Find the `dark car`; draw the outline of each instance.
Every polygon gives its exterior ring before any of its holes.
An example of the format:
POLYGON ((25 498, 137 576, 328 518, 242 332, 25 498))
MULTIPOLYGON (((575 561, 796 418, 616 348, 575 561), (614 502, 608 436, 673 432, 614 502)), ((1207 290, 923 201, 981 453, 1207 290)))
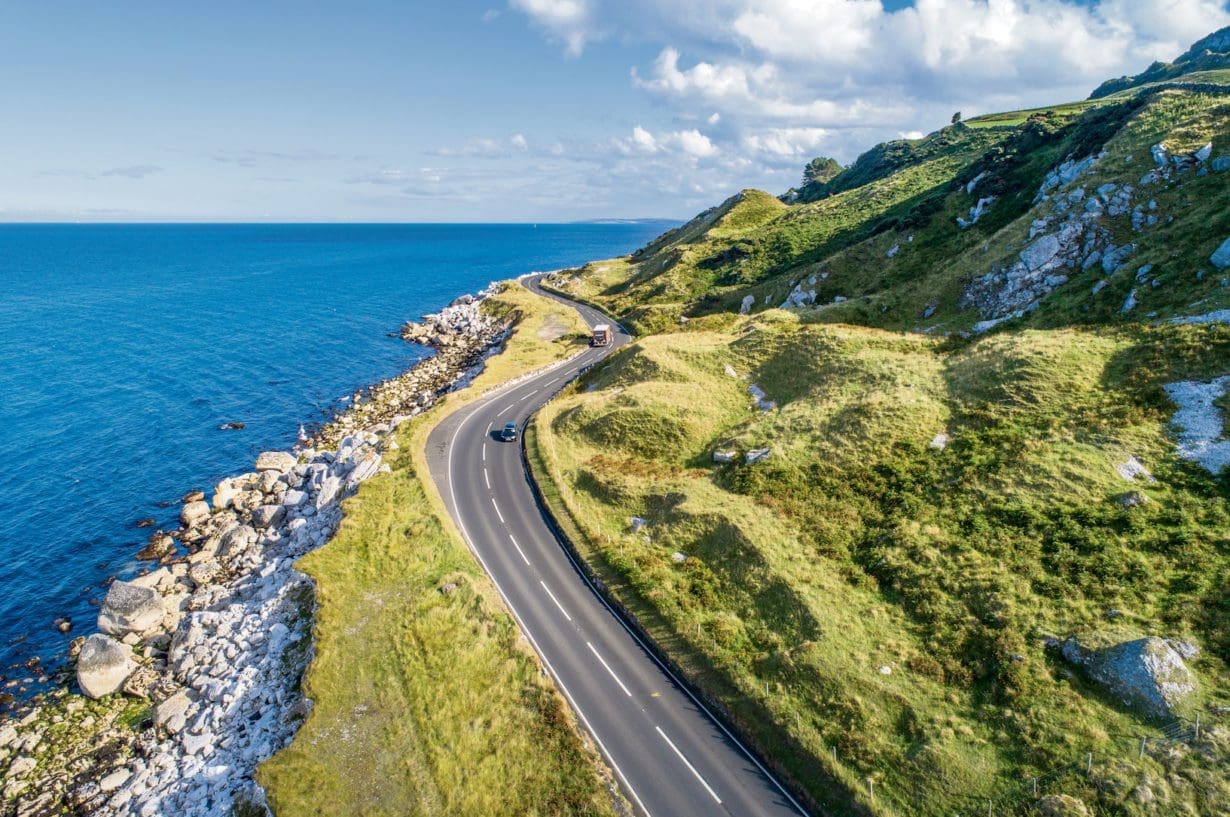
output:
POLYGON ((518 430, 515 422, 507 422, 500 433, 500 439, 504 441, 517 441, 518 430))

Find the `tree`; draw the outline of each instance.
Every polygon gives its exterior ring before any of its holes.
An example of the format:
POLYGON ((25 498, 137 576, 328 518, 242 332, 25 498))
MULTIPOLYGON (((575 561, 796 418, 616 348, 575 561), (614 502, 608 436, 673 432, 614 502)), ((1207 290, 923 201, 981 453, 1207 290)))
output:
POLYGON ((841 172, 842 167, 836 160, 826 157, 817 157, 809 162, 806 166, 803 173, 803 184, 825 184, 841 172))
POLYGON ((951 120, 951 124, 956 124, 960 122, 962 118, 962 113, 959 111, 953 114, 951 120))

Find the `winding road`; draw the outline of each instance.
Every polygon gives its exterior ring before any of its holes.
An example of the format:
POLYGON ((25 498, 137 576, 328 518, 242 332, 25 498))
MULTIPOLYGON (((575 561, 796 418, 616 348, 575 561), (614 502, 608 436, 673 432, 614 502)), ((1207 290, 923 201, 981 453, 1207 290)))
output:
MULTIPOLYGON (((580 356, 498 390, 448 416, 430 434, 427 446, 428 467, 452 518, 561 690, 613 769, 630 801, 647 817, 683 817, 687 815, 796 815, 807 814, 756 758, 687 691, 603 600, 556 537, 536 502, 518 443, 502 443, 495 437, 506 422, 515 421, 522 430, 531 415, 578 374, 630 339, 620 330, 611 347, 590 349, 580 356)), ((575 307, 590 325, 612 322, 594 309, 543 292, 533 277, 525 280, 530 289, 575 307)))

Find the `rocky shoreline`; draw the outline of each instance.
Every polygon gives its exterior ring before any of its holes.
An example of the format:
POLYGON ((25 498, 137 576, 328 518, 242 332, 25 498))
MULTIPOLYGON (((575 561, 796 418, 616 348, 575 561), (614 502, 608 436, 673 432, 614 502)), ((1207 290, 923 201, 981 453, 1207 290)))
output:
POLYGON ((392 433, 402 422, 430 408, 445 393, 467 383, 507 335, 516 316, 497 321, 482 306, 495 287, 473 296, 463 296, 441 311, 405 325, 401 336, 438 350, 406 372, 356 394, 353 403, 292 452, 262 452, 252 472, 220 481, 208 502, 202 492, 185 495, 178 531, 155 532, 142 556, 160 560, 156 569, 128 581, 114 580, 101 607, 96 634, 76 639, 70 651, 82 696, 61 688, 0 727, 0 765, 5 813, 24 815, 75 813, 103 815, 226 815, 248 807, 264 813, 264 797, 253 778, 258 764, 289 743, 312 704, 300 692, 301 677, 311 655, 312 582, 292 566, 297 558, 329 541, 343 517, 340 503, 368 478, 389 469, 383 454, 398 447, 392 433))

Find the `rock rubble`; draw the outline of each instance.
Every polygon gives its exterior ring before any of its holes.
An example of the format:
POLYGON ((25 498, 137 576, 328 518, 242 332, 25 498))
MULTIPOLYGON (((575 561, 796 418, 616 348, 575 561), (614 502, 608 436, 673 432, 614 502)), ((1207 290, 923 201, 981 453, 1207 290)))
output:
POLYGON ((408 329, 406 335, 435 345, 440 351, 398 378, 376 385, 324 428, 301 451, 260 453, 251 472, 220 481, 209 503, 199 491, 186 496, 176 537, 188 553, 171 550, 159 557, 163 566, 134 580, 113 582, 99 611, 99 632, 75 642, 77 683, 104 717, 81 716, 82 699, 69 696, 34 709, 21 721, 0 726, 0 735, 20 750, 2 750, 5 800, 20 813, 67 809, 97 815, 229 815, 238 803, 264 803, 254 779, 256 765, 287 744, 311 707, 298 686, 311 651, 310 615, 315 596, 310 580, 292 566, 297 558, 329 541, 342 519, 341 503, 366 480, 385 469, 384 452, 397 447, 391 433, 403 421, 427 408, 481 363, 484 354, 502 341, 516 316, 497 321, 481 310, 482 298, 464 297, 425 321, 428 334, 408 329), (85 736, 84 744, 35 756, 29 752, 70 718, 85 736), (120 694, 150 701, 150 717, 136 729, 117 728, 115 720, 124 707, 120 694))

